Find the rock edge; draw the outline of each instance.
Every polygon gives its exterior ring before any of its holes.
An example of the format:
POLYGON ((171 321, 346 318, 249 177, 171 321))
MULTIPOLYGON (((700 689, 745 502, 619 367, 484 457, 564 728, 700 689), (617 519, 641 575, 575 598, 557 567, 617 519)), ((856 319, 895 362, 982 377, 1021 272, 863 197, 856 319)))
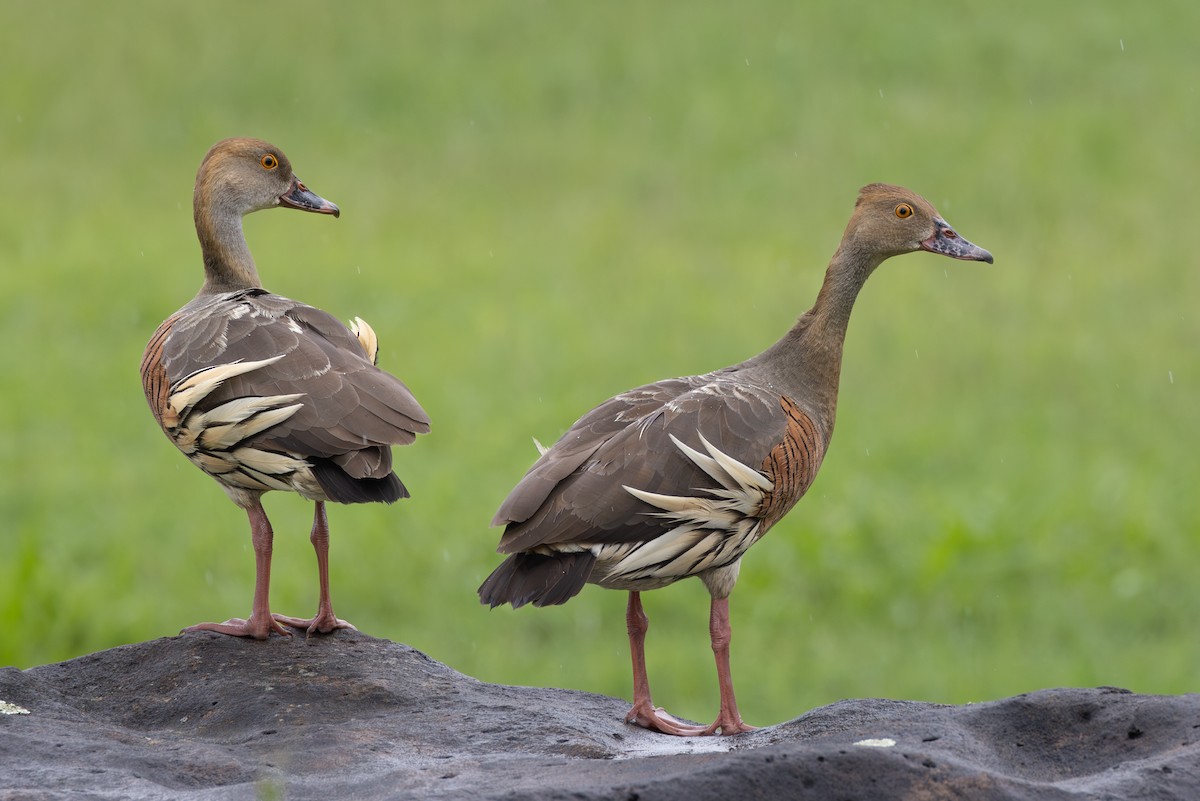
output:
POLYGON ((488 684, 464 675, 406 646, 347 630, 325 637, 250 642, 204 632, 129 645, 30 670, 0 669, 0 700, 29 714, 0 714, 0 799, 365 799, 681 799, 737 798, 852 799, 1200 799, 1200 695, 1148 696, 1113 688, 1046 690, 988 703, 958 706, 870 699, 842 701, 775 726, 732 738, 671 738, 623 724, 627 702, 590 693, 488 684))

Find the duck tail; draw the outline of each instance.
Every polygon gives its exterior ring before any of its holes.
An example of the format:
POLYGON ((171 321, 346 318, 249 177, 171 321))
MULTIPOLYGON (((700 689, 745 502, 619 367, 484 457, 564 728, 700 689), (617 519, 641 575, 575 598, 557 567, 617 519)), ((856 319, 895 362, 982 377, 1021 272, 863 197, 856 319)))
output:
POLYGON ((389 504, 401 499, 409 497, 409 492, 393 471, 381 478, 356 478, 346 473, 344 469, 329 459, 315 458, 309 460, 312 471, 318 482, 330 500, 346 504, 380 502, 389 504))
POLYGON ((592 551, 559 552, 551 555, 528 552, 520 552, 511 555, 493 571, 478 590, 481 602, 494 608, 508 602, 515 608, 531 603, 538 607, 563 604, 581 591, 591 574, 596 558, 592 551))

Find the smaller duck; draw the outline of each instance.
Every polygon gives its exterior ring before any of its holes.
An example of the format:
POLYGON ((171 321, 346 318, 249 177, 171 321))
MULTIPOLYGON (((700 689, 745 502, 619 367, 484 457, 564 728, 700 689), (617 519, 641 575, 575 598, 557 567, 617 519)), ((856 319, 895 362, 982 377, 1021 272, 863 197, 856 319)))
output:
POLYGON ((194 191, 194 219, 204 261, 205 281, 197 296, 161 324, 145 348, 140 370, 145 397, 161 429, 189 460, 219 483, 233 502, 247 512, 256 562, 256 581, 250 617, 190 626, 185 631, 211 631, 265 640, 272 632, 291 637, 288 626, 322 634, 354 626, 335 616, 330 598, 328 568, 329 530, 325 503, 394 502, 410 494, 392 469, 392 446, 408 444, 431 429, 429 417, 403 382, 376 366, 377 338, 370 326, 357 317, 351 329, 323 310, 265 291, 243 234, 242 217, 254 211, 278 207, 339 216, 339 207, 309 190, 294 174, 290 161, 278 147, 259 139, 230 138, 213 145, 200 164, 194 191), (310 537, 318 562, 319 594, 317 614, 305 619, 272 614, 268 603, 273 530, 260 501, 268 490, 292 491, 316 503, 310 537))

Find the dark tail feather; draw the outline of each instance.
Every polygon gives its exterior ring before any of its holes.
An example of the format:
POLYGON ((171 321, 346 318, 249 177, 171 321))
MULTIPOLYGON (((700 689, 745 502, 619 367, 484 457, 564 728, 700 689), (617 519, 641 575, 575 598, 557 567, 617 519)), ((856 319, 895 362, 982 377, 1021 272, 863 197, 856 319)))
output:
POLYGON ((311 469, 318 482, 330 500, 342 503, 357 503, 378 502, 391 503, 410 496, 407 489, 394 472, 381 479, 367 478, 355 478, 349 475, 339 466, 329 459, 310 459, 311 469))
POLYGON ((525 552, 510 555, 483 583, 478 591, 482 603, 494 608, 508 602, 515 608, 530 603, 538 607, 563 604, 580 592, 590 576, 596 557, 589 550, 548 555, 525 552))

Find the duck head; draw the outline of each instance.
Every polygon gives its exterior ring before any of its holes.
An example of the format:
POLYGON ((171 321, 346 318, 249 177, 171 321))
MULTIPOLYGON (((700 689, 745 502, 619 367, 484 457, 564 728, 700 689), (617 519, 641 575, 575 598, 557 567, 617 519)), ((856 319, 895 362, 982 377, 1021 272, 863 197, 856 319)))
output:
POLYGON ((219 215, 241 216, 259 210, 280 206, 339 217, 340 211, 336 205, 309 190, 294 173, 289 160, 280 149, 263 140, 247 138, 230 138, 216 143, 208 152, 202 162, 197 176, 194 206, 198 217, 202 210, 219 215))
POLYGON ((843 241, 873 252, 882 258, 922 250, 958 259, 993 263, 993 257, 989 252, 960 236, 926 199, 902 187, 879 183, 866 186, 861 189, 843 241))

